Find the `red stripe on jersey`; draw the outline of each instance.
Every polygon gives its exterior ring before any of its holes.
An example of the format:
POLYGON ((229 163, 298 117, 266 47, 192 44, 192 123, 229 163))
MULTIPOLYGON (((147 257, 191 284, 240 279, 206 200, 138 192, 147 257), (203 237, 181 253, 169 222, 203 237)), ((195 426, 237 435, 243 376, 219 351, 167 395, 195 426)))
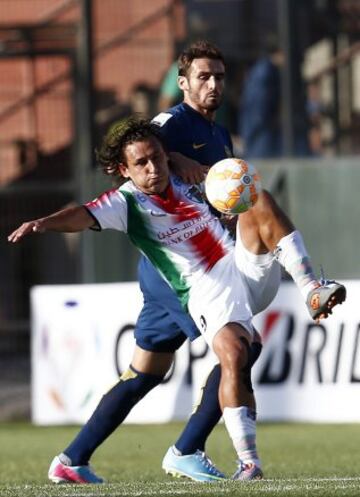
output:
MULTIPOLYGON (((206 271, 210 270, 215 264, 219 260, 227 253, 219 240, 215 239, 209 228, 205 227, 203 230, 186 240, 190 244, 191 244, 195 251, 202 259, 206 261, 206 271)), ((193 204, 191 205, 175 197, 171 184, 170 184, 166 190, 166 199, 157 195, 150 196, 165 212, 176 215, 178 222, 199 217, 200 211, 196 209, 193 204)))
POLYGON ((116 193, 117 193, 118 189, 116 188, 112 189, 111 189, 101 194, 99 197, 92 201, 86 203, 85 206, 90 207, 101 207, 102 204, 107 203, 108 203, 108 198, 112 195, 116 193))
POLYGON ((176 215, 178 222, 194 218, 199 217, 199 212, 191 205, 175 197, 173 189, 170 183, 165 192, 166 197, 165 198, 158 195, 152 195, 151 198, 153 200, 167 213, 176 215))
POLYGON ((226 255, 226 251, 220 241, 216 240, 208 228, 205 229, 192 237, 188 240, 192 245, 195 249, 198 254, 202 256, 206 260, 206 264, 205 271, 209 271, 216 263, 219 260, 226 255))

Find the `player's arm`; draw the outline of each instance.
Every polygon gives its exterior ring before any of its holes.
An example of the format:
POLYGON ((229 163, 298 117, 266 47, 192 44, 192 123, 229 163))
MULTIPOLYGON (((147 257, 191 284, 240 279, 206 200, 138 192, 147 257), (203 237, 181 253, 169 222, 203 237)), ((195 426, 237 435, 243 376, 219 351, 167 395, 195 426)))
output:
POLYGON ((63 232, 79 232, 91 227, 96 223, 95 220, 84 206, 72 206, 56 212, 48 216, 30 221, 24 223, 11 233, 8 237, 8 241, 14 243, 18 242, 25 236, 31 233, 43 233, 48 231, 63 232))
POLYGON ((209 167, 201 164, 197 161, 189 158, 178 152, 169 152, 169 165, 171 170, 174 174, 178 176, 185 182, 191 184, 196 184, 201 183, 204 179, 208 171, 209 167))

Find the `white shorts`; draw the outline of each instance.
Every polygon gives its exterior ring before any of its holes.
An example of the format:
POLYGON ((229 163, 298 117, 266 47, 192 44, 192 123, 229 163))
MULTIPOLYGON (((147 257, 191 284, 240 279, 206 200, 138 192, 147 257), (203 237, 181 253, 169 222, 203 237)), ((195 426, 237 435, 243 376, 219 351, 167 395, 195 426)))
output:
POLYGON ((281 277, 281 268, 271 253, 256 255, 246 250, 238 236, 234 250, 221 259, 209 272, 204 274, 196 284, 191 288, 188 305, 189 311, 197 326, 208 344, 212 349, 212 342, 216 333, 229 322, 236 322, 242 325, 252 336, 254 332, 252 321, 253 316, 266 308, 274 298, 278 290, 281 277))

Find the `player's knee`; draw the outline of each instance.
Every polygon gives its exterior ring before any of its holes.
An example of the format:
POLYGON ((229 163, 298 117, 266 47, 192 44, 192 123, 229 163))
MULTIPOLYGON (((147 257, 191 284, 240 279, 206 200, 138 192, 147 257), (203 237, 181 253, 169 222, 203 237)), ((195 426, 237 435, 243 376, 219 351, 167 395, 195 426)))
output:
POLYGON ((126 399, 129 404, 134 405, 146 395, 151 390, 162 382, 164 375, 155 375, 138 372, 131 365, 121 376, 119 382, 105 395, 114 397, 122 400, 126 399))
POLYGON ((252 214, 252 222, 255 224, 263 223, 263 222, 272 218, 276 210, 276 205, 275 201, 270 193, 266 190, 262 190, 259 195, 257 201, 253 207, 253 208, 248 211, 252 214))
POLYGON ((263 205, 268 207, 275 202, 273 195, 268 191, 266 189, 262 189, 260 193, 259 192, 258 200, 260 201, 260 205, 263 205))
POLYGON ((220 361, 221 366, 222 374, 227 374, 227 372, 231 374, 236 374, 242 370, 249 361, 249 345, 247 341, 244 337, 233 337, 230 339, 225 339, 217 343, 216 348, 214 346, 214 349, 218 356, 220 361))

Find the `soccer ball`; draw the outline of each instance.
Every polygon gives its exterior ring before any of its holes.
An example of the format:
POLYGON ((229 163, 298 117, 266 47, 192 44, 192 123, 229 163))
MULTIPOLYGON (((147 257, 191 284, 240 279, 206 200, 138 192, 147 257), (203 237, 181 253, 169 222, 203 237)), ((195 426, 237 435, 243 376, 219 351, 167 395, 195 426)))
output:
POLYGON ((261 187, 259 176, 254 167, 243 160, 235 158, 227 158, 216 163, 210 168, 205 181, 205 192, 208 200, 213 207, 222 213, 232 215, 244 212, 254 205, 257 200, 261 187))

